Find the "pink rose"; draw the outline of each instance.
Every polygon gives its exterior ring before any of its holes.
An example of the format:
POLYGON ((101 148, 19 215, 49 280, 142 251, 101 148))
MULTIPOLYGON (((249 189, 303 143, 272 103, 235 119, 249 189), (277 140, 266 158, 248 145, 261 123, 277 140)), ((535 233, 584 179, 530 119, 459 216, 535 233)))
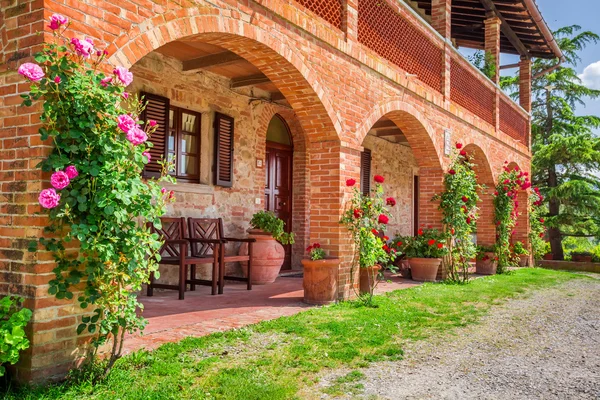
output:
POLYGON ((54 79, 54 81, 56 84, 60 84, 61 83, 61 79, 60 76, 57 75, 54 79))
POLYGON ((69 179, 73 179, 79 175, 79 174, 75 166, 71 165, 66 167, 65 172, 69 179))
POLYGON ((74 47, 77 53, 85 58, 89 58, 94 52, 93 42, 90 38, 86 38, 83 40, 76 38, 72 38, 71 43, 74 47))
POLYGON ((42 207, 48 209, 55 208, 58 204, 60 200, 60 195, 52 188, 48 189, 41 190, 38 200, 42 207))
POLYGON ((154 120, 149 120, 148 123, 150 127, 155 127, 157 124, 158 123, 154 120))
POLYGON ((124 99, 128 99, 129 98, 129 94, 128 92, 124 92, 123 94, 122 92, 122 96, 124 99))
POLYGON ((163 187, 162 189, 161 187, 161 193, 164 194, 167 192, 167 189, 163 187))
POLYGON ((41 80, 45 75, 42 69, 39 65, 32 63, 23 63, 18 69, 18 73, 32 81, 36 82, 41 80))
POLYGON ((112 77, 107 77, 103 79, 102 79, 100 83, 101 85, 102 86, 106 88, 111 81, 112 79, 112 77))
POLYGON ((137 127, 127 132, 126 137, 133 145, 138 145, 144 143, 148 138, 147 134, 142 130, 137 127))
POLYGON ((118 126, 124 133, 128 133, 137 127, 137 123, 136 122, 131 116, 127 114, 124 114, 117 117, 118 125, 118 126))
POLYGON ((53 173, 51 177, 51 183, 54 188, 59 189, 63 189, 69 185, 70 181, 70 180, 68 176, 65 172, 61 171, 56 171, 58 172, 53 173))
POLYGON ((127 68, 121 67, 120 66, 115 68, 113 72, 124 86, 128 86, 133 80, 133 74, 126 69, 127 68))
POLYGON ((151 154, 147 151, 146 151, 141 154, 146 157, 147 157, 148 163, 151 161, 151 154))
POLYGON ((68 23, 68 19, 64 16, 59 14, 53 14, 50 19, 50 23, 48 26, 51 30, 55 30, 68 23))

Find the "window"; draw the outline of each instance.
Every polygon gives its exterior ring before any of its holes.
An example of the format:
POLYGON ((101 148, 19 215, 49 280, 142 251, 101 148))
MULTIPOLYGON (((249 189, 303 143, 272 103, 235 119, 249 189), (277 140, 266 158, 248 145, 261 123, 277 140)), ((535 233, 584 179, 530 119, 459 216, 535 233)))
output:
POLYGON ((146 123, 150 120, 155 120, 158 125, 156 132, 149 138, 153 145, 150 151, 152 161, 144 168, 144 176, 159 176, 161 172, 161 166, 157 163, 162 159, 174 160, 175 170, 170 173, 182 182, 199 183, 200 132, 201 120, 201 114, 196 112, 177 107, 171 106, 168 98, 147 93, 141 93, 142 100, 148 102, 141 119, 146 123))
POLYGON ((361 153, 360 166, 360 184, 361 192, 365 195, 369 195, 371 188, 371 177, 370 179, 371 171, 371 150, 366 149, 361 153))

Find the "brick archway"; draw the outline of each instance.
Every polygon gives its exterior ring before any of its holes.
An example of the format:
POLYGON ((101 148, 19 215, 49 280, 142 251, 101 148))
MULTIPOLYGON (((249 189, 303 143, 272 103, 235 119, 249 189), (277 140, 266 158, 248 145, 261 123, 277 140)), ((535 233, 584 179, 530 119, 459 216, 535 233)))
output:
POLYGON ((296 113, 304 131, 311 142, 339 140, 340 128, 341 124, 335 112, 326 89, 319 81, 317 74, 299 52, 295 52, 285 41, 258 25, 242 19, 238 13, 228 13, 220 8, 196 7, 178 8, 151 20, 147 20, 135 26, 128 32, 119 37, 108 46, 111 64, 129 67, 151 52, 168 43, 181 39, 192 39, 218 46, 235 53, 251 63, 270 79, 286 98, 296 113))
POLYGON ((489 158, 485 151, 479 146, 473 143, 465 144, 464 149, 470 157, 474 165, 474 170, 477 176, 477 180, 479 184, 484 185, 484 187, 479 194, 481 201, 479 205, 479 218, 477 222, 477 241, 479 245, 492 246, 495 242, 494 206, 492 193, 494 192, 495 182, 495 178, 491 166, 489 162, 489 158))

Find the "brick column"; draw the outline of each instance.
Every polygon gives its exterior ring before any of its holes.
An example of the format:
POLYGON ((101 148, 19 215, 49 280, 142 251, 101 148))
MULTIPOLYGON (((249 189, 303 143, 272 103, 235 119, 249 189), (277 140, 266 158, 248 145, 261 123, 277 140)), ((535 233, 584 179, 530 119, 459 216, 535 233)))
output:
POLYGON ((319 242, 330 255, 340 258, 341 262, 339 270, 339 288, 338 295, 341 300, 352 297, 355 292, 351 286, 358 287, 358 268, 352 271, 353 249, 351 236, 345 228, 339 222, 346 203, 352 195, 352 190, 346 186, 346 180, 352 178, 360 183, 360 149, 343 146, 339 141, 323 141, 309 144, 310 170, 310 242, 319 242), (355 273, 354 280, 351 276, 351 271, 355 273))
POLYGON ((432 26, 446 39, 443 53, 444 63, 443 75, 442 80, 443 80, 442 93, 444 95, 445 103, 445 108, 449 108, 450 102, 450 74, 451 52, 450 47, 452 46, 451 39, 451 0, 432 0, 432 26))
POLYGON ((493 197, 490 192, 493 192, 494 188, 493 183, 486 185, 488 186, 487 193, 479 193, 481 201, 479 205, 480 210, 479 213, 479 218, 477 222, 477 241, 479 245, 490 246, 494 245, 496 241, 496 226, 494 220, 494 206, 493 197))
POLYGON ((345 3, 343 26, 342 28, 346 34, 347 41, 351 41, 356 42, 358 39, 358 0, 346 0, 345 3))
POLYGON ((519 64, 519 102, 522 108, 527 112, 531 112, 531 98, 532 74, 531 70, 532 64, 531 60, 526 57, 521 57, 519 64))
MULTIPOLYGON (((501 21, 496 15, 488 15, 486 20, 484 21, 485 25, 485 46, 484 44, 486 59, 491 55, 491 59, 490 62, 493 62, 495 66, 495 73, 491 80, 498 86, 500 73, 499 75, 500 49, 500 29, 501 21)), ((496 87, 493 114, 495 130, 499 132, 499 89, 496 87)))

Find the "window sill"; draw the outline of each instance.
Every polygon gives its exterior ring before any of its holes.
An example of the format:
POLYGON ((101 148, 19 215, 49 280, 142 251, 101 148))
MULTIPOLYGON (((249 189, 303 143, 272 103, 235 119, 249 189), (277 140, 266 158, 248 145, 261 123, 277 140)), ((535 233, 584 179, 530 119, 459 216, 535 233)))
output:
POLYGON ((191 183, 180 183, 174 184, 168 183, 164 183, 163 186, 168 190, 172 190, 177 193, 185 193, 208 194, 214 194, 214 186, 209 185, 205 184, 191 183))

